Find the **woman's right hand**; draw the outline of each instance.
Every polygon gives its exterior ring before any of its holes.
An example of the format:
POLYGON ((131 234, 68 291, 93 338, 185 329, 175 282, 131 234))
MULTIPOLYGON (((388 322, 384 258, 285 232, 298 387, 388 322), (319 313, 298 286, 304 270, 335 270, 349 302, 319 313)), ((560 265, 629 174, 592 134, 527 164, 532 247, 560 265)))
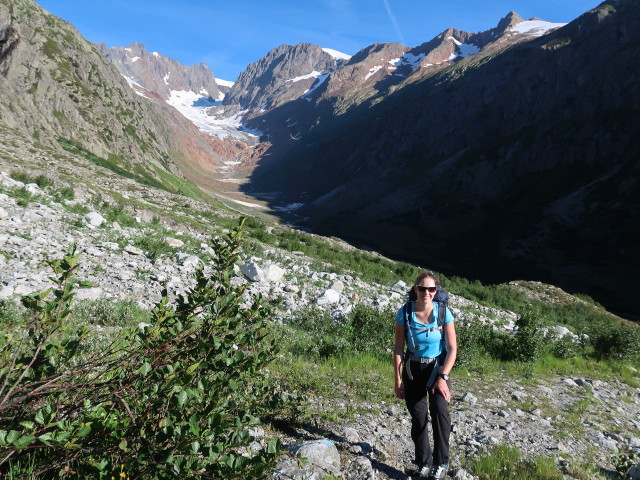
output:
POLYGON ((395 394, 398 399, 404 399, 405 397, 404 386, 403 382, 398 383, 395 384, 395 394))

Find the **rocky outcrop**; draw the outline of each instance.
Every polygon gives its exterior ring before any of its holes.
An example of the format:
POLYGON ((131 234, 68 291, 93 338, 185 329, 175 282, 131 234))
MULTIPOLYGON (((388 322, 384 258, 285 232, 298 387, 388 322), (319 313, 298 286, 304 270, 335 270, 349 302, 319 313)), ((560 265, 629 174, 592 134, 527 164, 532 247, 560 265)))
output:
POLYGON ((221 100, 222 95, 213 73, 204 63, 198 65, 186 66, 157 52, 148 53, 144 45, 135 43, 128 47, 107 47, 104 43, 96 45, 102 55, 115 65, 122 75, 139 84, 147 90, 157 93, 165 100, 169 98, 172 91, 184 91, 191 92, 213 100, 221 100))
POLYGON ((152 102, 136 94, 112 65, 104 59, 95 46, 85 40, 73 26, 48 13, 31 0, 0 0, 0 88, 3 100, 0 104, 0 126, 28 135, 34 140, 60 151, 62 144, 66 149, 83 150, 107 161, 118 168, 131 172, 137 169, 149 177, 158 177, 157 169, 178 173, 178 168, 172 159, 177 157, 188 163, 199 165, 215 163, 216 156, 206 142, 200 138, 196 127, 182 116, 173 116, 166 107, 158 109, 152 102))
POLYGON ((238 105, 243 109, 250 109, 257 112, 273 108, 301 97, 316 83, 321 81, 321 77, 336 69, 343 61, 319 46, 306 43, 301 43, 294 46, 284 44, 272 50, 264 57, 258 61, 251 64, 242 72, 224 99, 224 105, 238 105))

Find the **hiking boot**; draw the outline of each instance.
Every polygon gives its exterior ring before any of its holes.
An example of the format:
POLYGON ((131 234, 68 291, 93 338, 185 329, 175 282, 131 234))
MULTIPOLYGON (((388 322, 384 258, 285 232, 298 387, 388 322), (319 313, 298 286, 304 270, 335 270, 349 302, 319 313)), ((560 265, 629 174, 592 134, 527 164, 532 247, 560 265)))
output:
POLYGON ((448 464, 443 464, 432 468, 429 477, 428 475, 428 480, 444 480, 446 477, 447 472, 448 468, 448 464))
POLYGON ((425 479, 430 478, 429 476, 433 467, 429 465, 413 465, 405 469, 406 474, 413 478, 421 479, 425 479))

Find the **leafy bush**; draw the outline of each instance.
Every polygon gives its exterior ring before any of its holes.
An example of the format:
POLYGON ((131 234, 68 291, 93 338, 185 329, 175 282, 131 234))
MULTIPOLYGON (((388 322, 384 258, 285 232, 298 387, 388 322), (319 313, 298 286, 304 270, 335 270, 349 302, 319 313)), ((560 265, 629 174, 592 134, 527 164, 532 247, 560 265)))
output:
POLYGON ((75 190, 71 187, 65 187, 57 190, 53 192, 53 196, 55 200, 60 203, 65 200, 73 200, 75 197, 75 190))
POLYGON ((390 358, 390 351, 393 344, 394 325, 393 321, 394 315, 390 310, 380 311, 374 307, 362 304, 358 304, 350 313, 335 319, 329 314, 317 309, 311 309, 300 312, 287 323, 282 329, 280 340, 290 354, 321 359, 346 355, 359 355, 364 353, 380 359, 390 358))
POLYGON ((480 322, 475 321, 473 322, 456 322, 456 336, 458 345, 456 363, 456 367, 472 369, 478 365, 482 364, 483 357, 490 353, 487 346, 491 344, 491 340, 493 337, 493 332, 491 326, 481 324, 480 322))
POLYGON ((25 317, 27 313, 27 310, 8 299, 0 299, 0 327, 7 325, 11 325, 25 320, 25 317))
POLYGON ((261 305, 260 297, 253 297, 251 306, 241 308, 245 286, 233 286, 230 281, 242 238, 242 221, 225 239, 212 241, 215 270, 211 277, 204 276, 202 268, 196 271, 196 286, 171 304, 166 292, 149 316, 150 327, 123 329, 109 346, 78 363, 75 356, 88 328, 71 326, 67 320, 71 312, 78 256, 72 248, 62 260, 49 262, 58 276, 56 288, 24 297, 23 302, 32 315, 3 326, 0 338, 0 469, 4 469, 8 459, 32 466, 37 476, 62 476, 75 472, 79 478, 109 478, 119 465, 132 476, 151 479, 188 478, 251 479, 264 478, 280 451, 276 439, 256 451, 248 447, 254 441, 249 429, 260 422, 259 417, 279 410, 289 397, 269 383, 262 370, 276 355, 274 342, 269 335, 269 310, 261 305))
POLYGON ((564 360, 576 357, 580 352, 581 348, 580 345, 571 339, 567 338, 561 338, 561 339, 554 341, 550 344, 550 351, 553 356, 559 359, 563 359, 564 360))
POLYGON ((600 329, 593 331, 590 335, 592 345, 594 349, 594 354, 598 360, 607 360, 611 359, 628 361, 640 358, 640 328, 634 325, 618 324, 610 324, 606 325, 600 325, 600 329))
POLYGON ((393 346, 394 330, 394 312, 388 309, 382 311, 372 306, 361 304, 357 304, 355 308, 350 312, 347 318, 347 323, 350 327, 345 332, 350 338, 351 348, 353 348, 355 353, 363 353, 367 352, 371 355, 380 358, 391 358, 390 350, 393 346))
POLYGON ((31 202, 35 200, 36 196, 30 192, 24 187, 19 188, 10 188, 7 194, 15 199, 18 206, 24 207, 28 206, 31 202))
POLYGON ((281 341, 282 347, 292 354, 297 356, 319 358, 325 358, 342 355, 350 349, 350 335, 344 332, 350 327, 342 321, 335 320, 329 314, 318 309, 310 308, 306 310, 298 311, 294 317, 289 320, 287 324, 280 327, 282 331, 277 334, 281 341))
POLYGON ((540 313, 538 309, 531 307, 520 316, 516 323, 517 330, 516 334, 508 337, 504 341, 502 355, 502 359, 506 360, 524 362, 534 362, 539 358, 543 351, 545 344, 545 338, 542 333, 541 329, 542 325, 540 313))

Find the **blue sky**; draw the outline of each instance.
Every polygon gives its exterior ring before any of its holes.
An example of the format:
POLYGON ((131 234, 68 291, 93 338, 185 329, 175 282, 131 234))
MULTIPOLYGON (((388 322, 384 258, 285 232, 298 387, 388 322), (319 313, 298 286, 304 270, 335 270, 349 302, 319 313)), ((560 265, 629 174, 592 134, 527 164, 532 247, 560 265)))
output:
POLYGON ((492 28, 510 11, 516 11, 526 19, 536 17, 552 22, 569 22, 601 2, 597 0, 471 0, 444 1, 422 0, 311 0, 307 2, 276 0, 179 0, 113 0, 109 1, 67 0, 38 0, 39 4, 51 13, 72 23, 90 42, 103 42, 109 46, 128 46, 136 41, 144 44, 149 52, 156 51, 187 65, 205 62, 218 78, 233 81, 248 64, 259 59, 272 49, 284 43, 294 45, 301 42, 309 42, 351 55, 363 48, 376 42, 398 42, 413 47, 431 39, 449 27, 475 32, 492 28))

